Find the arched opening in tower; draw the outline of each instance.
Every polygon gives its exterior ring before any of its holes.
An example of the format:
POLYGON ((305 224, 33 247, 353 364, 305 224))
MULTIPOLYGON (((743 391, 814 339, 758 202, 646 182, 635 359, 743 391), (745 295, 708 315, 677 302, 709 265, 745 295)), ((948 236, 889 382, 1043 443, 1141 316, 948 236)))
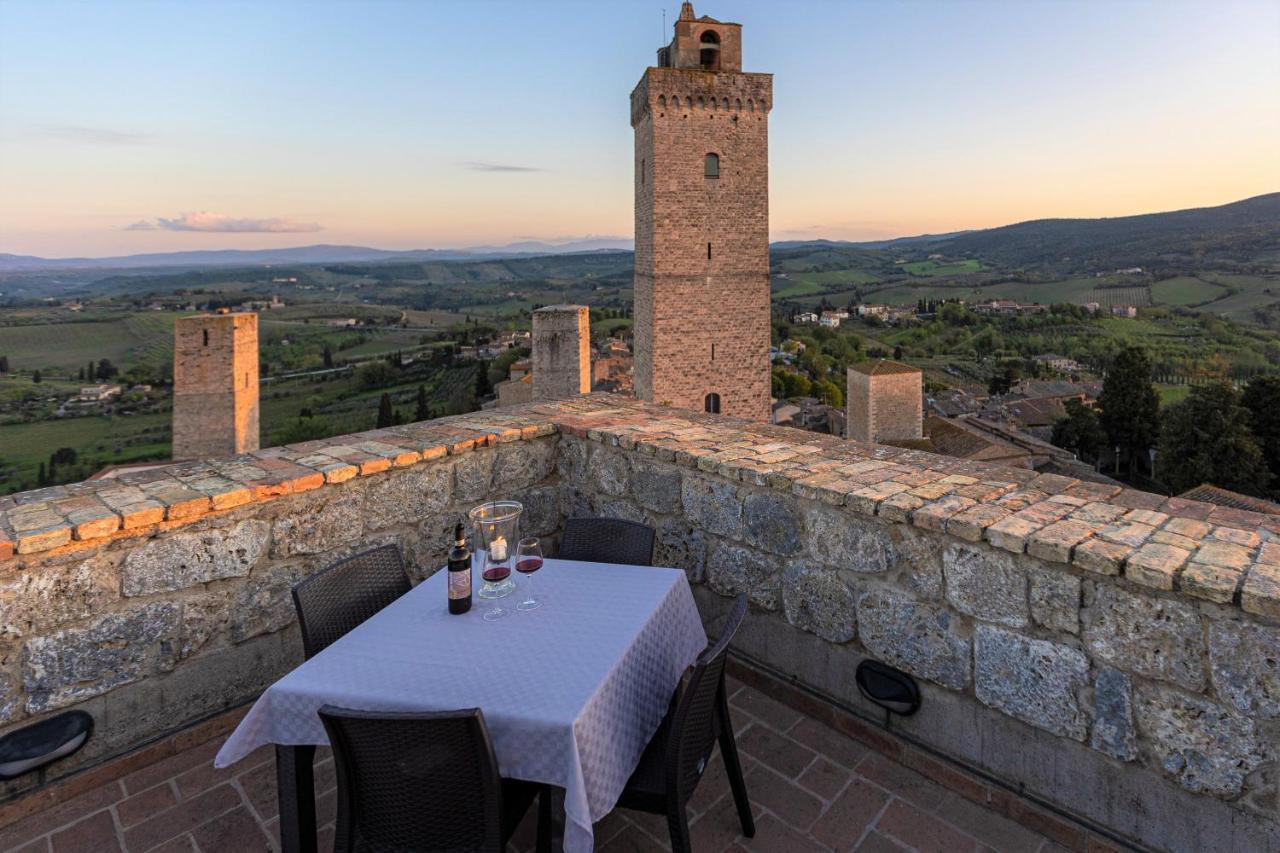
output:
POLYGON ((700 65, 705 70, 718 70, 720 66, 720 38, 714 31, 705 31, 700 38, 700 65))

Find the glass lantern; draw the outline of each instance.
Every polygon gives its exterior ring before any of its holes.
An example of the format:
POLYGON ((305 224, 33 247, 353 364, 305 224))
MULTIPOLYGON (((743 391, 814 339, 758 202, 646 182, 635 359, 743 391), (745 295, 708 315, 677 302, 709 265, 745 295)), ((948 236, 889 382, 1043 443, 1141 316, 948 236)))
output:
POLYGON ((519 518, 523 511, 522 503, 514 501, 492 501, 477 506, 468 513, 476 533, 476 554, 484 582, 476 594, 481 598, 489 599, 505 597, 515 589, 515 581, 511 574, 520 537, 519 530, 519 518))

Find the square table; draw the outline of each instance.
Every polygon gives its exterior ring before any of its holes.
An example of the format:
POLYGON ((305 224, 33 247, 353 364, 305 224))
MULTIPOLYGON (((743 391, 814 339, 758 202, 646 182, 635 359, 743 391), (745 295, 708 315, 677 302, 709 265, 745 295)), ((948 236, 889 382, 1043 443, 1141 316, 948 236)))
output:
MULTIPOLYGON (((680 677, 706 645, 706 637, 685 573, 677 569, 593 563, 548 559, 533 580, 541 608, 517 612, 525 587, 496 602, 509 612, 505 618, 486 622, 482 615, 494 603, 474 596, 472 611, 459 616, 447 613, 446 571, 439 571, 267 689, 217 753, 214 766, 226 767, 266 744, 276 744, 283 847, 287 850, 315 850, 314 792, 311 765, 315 746, 329 743, 316 710, 327 704, 373 711, 437 711, 478 707, 483 711, 503 777, 554 785, 565 790, 565 849, 573 853, 592 850, 592 825, 613 809, 644 748, 662 720, 680 677)), ((473 590, 480 589, 479 569, 473 568, 473 590)))

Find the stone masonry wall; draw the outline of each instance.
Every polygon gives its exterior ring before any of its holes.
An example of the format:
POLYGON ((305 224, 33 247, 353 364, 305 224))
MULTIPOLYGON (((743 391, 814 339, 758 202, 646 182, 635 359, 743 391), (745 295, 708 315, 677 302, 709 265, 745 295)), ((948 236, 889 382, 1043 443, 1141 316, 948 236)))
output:
POLYGON ((923 410, 922 373, 917 370, 867 374, 862 370, 850 367, 847 371, 847 433, 849 438, 870 442, 890 440, 917 439, 922 438, 923 410))
MULTIPOLYGON (((299 659, 288 587, 340 556, 386 541, 400 543, 417 577, 443 562, 449 527, 460 512, 490 495, 517 495, 528 507, 531 530, 552 537, 569 514, 606 514, 644 521, 658 530, 657 562, 688 570, 712 634, 731 594, 746 592, 754 605, 735 646, 741 653, 1015 789, 1157 850, 1280 849, 1277 794, 1280 724, 1280 519, 1058 477, 593 395, 572 400, 428 422, 138 474, 123 482, 99 481, 0 498, 0 733, 66 707, 84 707, 98 720, 98 733, 83 755, 55 767, 59 774, 250 698, 299 659), (914 718, 888 718, 857 696, 852 672, 867 655, 898 666, 920 679, 925 704, 914 718)), ((24 778, 4 789, 10 793, 41 781, 24 778)))
MULTIPOLYGON (((492 496, 513 496, 525 503, 524 531, 551 536, 561 525, 558 487, 553 485, 557 437, 551 424, 526 412, 517 420, 493 414, 418 424, 145 473, 122 482, 100 481, 0 498, 0 527, 40 522, 52 529, 61 514, 73 538, 58 545, 52 530, 28 529, 15 535, 20 554, 12 555, 13 542, 4 536, 6 560, 0 561, 0 734, 58 711, 79 707, 94 715, 97 730, 84 751, 51 767, 50 779, 141 744, 201 718, 247 702, 302 660, 289 589, 300 580, 350 554, 389 542, 399 545, 415 581, 445 563, 454 523, 466 510, 492 496), (83 513, 95 501, 102 502, 93 519, 83 513)), ((0 786, 0 799, 47 781, 31 774, 0 786)))
POLYGON ((589 393, 591 389, 590 328, 589 308, 584 305, 555 305, 541 307, 533 312, 532 323, 532 399, 540 401, 564 399, 589 393))
POLYGON ((639 398, 701 411, 707 394, 719 394, 723 413, 764 422, 769 421, 770 379, 768 356, 770 333, 768 238, 768 114, 772 98, 772 75, 752 73, 720 73, 683 68, 649 68, 632 94, 632 123, 635 133, 635 386, 639 398), (719 155, 719 178, 705 177, 704 156, 710 152, 719 155))
POLYGON ((180 318, 175 323, 173 427, 173 458, 183 460, 253 451, 259 448, 259 372, 258 317, 252 313, 202 315, 180 318))

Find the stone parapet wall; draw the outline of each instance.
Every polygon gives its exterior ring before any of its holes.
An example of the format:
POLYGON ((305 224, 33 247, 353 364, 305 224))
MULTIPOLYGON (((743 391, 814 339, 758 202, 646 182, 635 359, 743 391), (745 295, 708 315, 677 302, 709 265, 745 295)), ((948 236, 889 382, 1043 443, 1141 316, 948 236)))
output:
MULTIPOLYGON (((23 552, 0 563, 0 734, 73 706, 93 714, 97 730, 84 751, 51 767, 50 779, 137 746, 205 717, 247 702, 302 660, 290 592, 293 584, 344 557, 388 542, 399 545, 415 582, 445 562, 454 525, 465 511, 494 495, 513 496, 525 503, 524 531, 553 536, 561 525, 556 468, 557 434, 544 413, 531 406, 515 418, 486 413, 149 472, 123 484, 100 481, 10 498, 9 514, 19 522, 35 512, 48 516, 47 531, 15 539, 23 552), (115 527, 77 529, 78 515, 91 500, 98 515, 114 514, 115 527), (121 505, 120 490, 136 492, 133 506, 121 505)), ((31 774, 0 786, 0 800, 48 780, 31 774)))
POLYGON ((1064 478, 594 395, 377 431, 15 496, 0 504, 7 549, 0 560, 0 732, 65 707, 85 707, 98 719, 99 733, 80 761, 94 760, 251 697, 298 660, 290 585, 347 553, 385 542, 399 542, 418 577, 443 562, 449 528, 460 512, 490 496, 516 496, 528 506, 531 531, 554 536, 564 516, 591 513, 633 518, 658 530, 657 562, 687 569, 711 624, 729 595, 745 591, 755 605, 739 640, 742 652, 824 695, 875 716, 853 687, 853 669, 864 656, 884 660, 919 677, 926 701, 917 717, 884 721, 930 747, 1088 821, 1165 849, 1280 849, 1277 790, 1280 727, 1280 519, 1064 478))

